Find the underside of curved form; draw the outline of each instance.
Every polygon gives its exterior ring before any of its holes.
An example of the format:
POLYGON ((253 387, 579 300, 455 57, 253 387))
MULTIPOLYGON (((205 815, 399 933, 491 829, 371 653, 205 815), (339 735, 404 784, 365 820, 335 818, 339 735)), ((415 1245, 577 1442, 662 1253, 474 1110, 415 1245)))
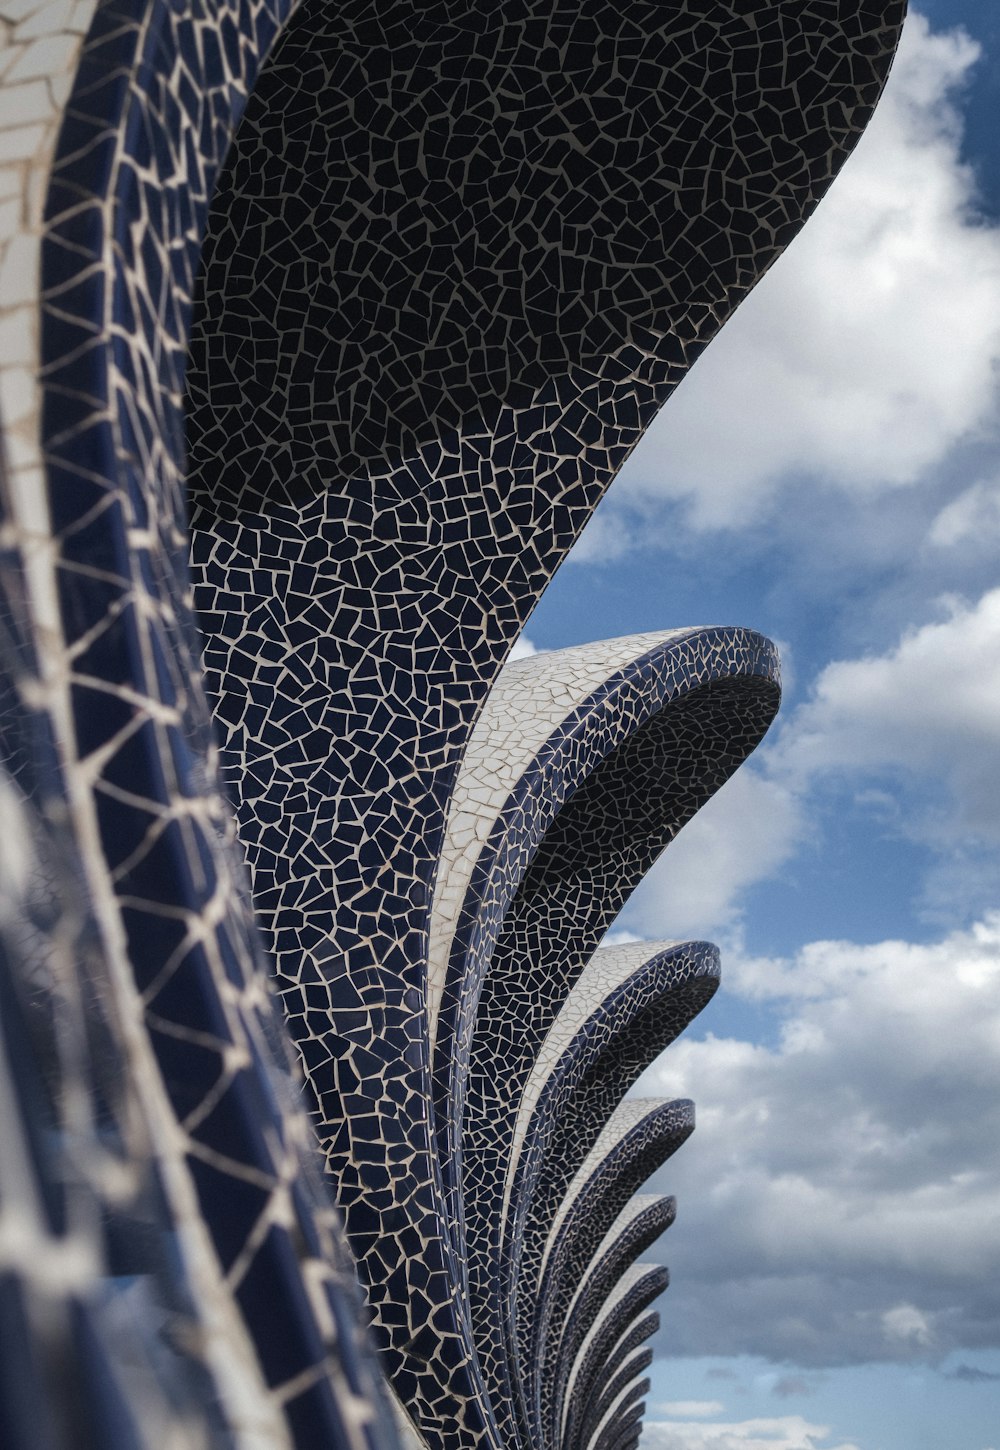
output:
POLYGON ((649 1390, 650 1382, 647 1378, 635 1386, 625 1395, 614 1413, 601 1425, 587 1442, 587 1450, 615 1450, 628 1443, 632 1435, 640 1430, 646 1406, 641 1397, 649 1390))
POLYGON ((593 1403, 586 1407, 580 1433, 581 1441, 585 1443, 596 1438, 605 1420, 614 1418, 647 1392, 650 1386, 650 1380, 642 1377, 652 1362, 652 1349, 647 1348, 634 1354, 619 1365, 608 1364, 605 1369, 600 1393, 593 1403))
MULTIPOLYGON (((644 1311, 666 1288, 669 1276, 664 1266, 641 1263, 634 1264, 624 1273, 607 1300, 604 1309, 583 1343, 575 1361, 567 1387, 567 1404, 580 1409, 588 1403, 606 1365, 626 1339, 641 1332, 643 1338, 633 1341, 639 1343, 659 1325, 659 1315, 645 1315, 644 1311)), ((575 1444, 568 1427, 562 1442, 568 1446, 575 1444)))
MULTIPOLYGON (((489 838, 473 873, 452 949, 452 979, 474 984, 466 994, 468 1026, 456 1032, 457 1048, 468 1052, 461 1152, 449 1161, 460 1164, 468 1249, 470 1301, 474 1307, 478 1350, 495 1402, 510 1404, 505 1433, 532 1436, 534 1391, 508 1387, 531 1357, 514 1348, 519 1249, 504 1218, 506 1195, 518 1188, 512 1158, 521 1103, 545 1041, 569 994, 632 889, 681 824, 719 787, 760 738, 776 706, 776 659, 768 642, 746 630, 690 630, 658 642, 634 641, 639 649, 554 730, 510 798, 510 819, 527 816, 545 829, 493 834, 504 869, 494 890, 494 855, 489 838), (510 836, 528 842, 518 860, 502 842, 510 836), (555 804, 538 810, 539 781, 555 804), (573 789, 558 810, 565 777, 573 789)), ((567 1068, 567 1099, 580 1114, 580 1141, 588 1144, 632 1079, 615 1071, 597 1091, 593 1130, 587 1118, 587 1101, 601 1077, 567 1068)), ((708 948, 691 947, 690 975, 703 981, 691 994, 691 1006, 709 992, 708 948)), ((612 1027, 606 1018, 590 1040, 596 1055, 612 1027)), ((559 682, 564 665, 558 654, 551 656, 551 677, 559 682)), ((530 1192, 515 1205, 522 1223, 527 1220, 530 1192)), ((612 641, 608 647, 621 659, 628 641, 612 641)))
MULTIPOLYGON (((676 1210, 675 1199, 638 1193, 633 1196, 598 1247, 584 1278, 572 1299, 563 1324, 554 1326, 550 1358, 543 1372, 543 1386, 549 1387, 550 1410, 546 1420, 546 1433, 554 1444, 559 1444, 569 1415, 574 1415, 574 1406, 565 1404, 566 1383, 581 1348, 615 1286, 630 1266, 672 1224, 676 1210)), ((629 1344, 624 1352, 629 1352, 635 1345, 629 1344)))
MULTIPOLYGON (((630 1263, 667 1214, 648 1205, 598 1243, 640 1179, 691 1130, 688 1109, 664 1105, 609 1139, 599 1130, 631 1079, 710 997, 718 970, 708 944, 671 944, 594 957, 607 928, 657 853, 755 747, 778 705, 774 647, 747 629, 683 629, 502 666, 533 605, 644 428, 722 324, 814 209, 871 115, 898 39, 903 0, 696 0, 681 9, 644 0, 505 0, 500 4, 299 0, 97 0, 71 10, 18 0, 0 31, 5 138, 0 246, 6 349, 0 361, 0 853, 21 842, 0 883, 0 1164, 0 1433, 13 1450, 145 1445, 363 1450, 543 1450, 666 1277, 630 1263), (164 1314, 179 1333, 158 1349, 164 1314)), ((634 1437, 635 1405, 618 1404, 593 1425, 594 1450, 634 1437)))
POLYGON ((686 1101, 659 1103, 641 1099, 627 1099, 614 1113, 569 1186, 549 1234, 534 1295, 516 1328, 520 1375, 526 1388, 533 1435, 542 1444, 545 1422, 551 1415, 551 1384, 542 1372, 555 1358, 555 1338, 598 1246, 637 1187, 678 1149, 694 1129, 694 1105, 686 1101))
POLYGON ((568 1201, 571 1181, 627 1090, 711 998, 719 981, 719 951, 707 943, 683 943, 652 952, 648 943, 599 950, 578 980, 544 1043, 521 1104, 523 1148, 510 1169, 511 1188, 503 1219, 505 1254, 516 1267, 518 1281, 529 1294, 539 1278, 546 1241, 563 1204, 568 1201), (589 1002, 593 1008, 555 1063, 545 1071, 549 1049, 559 1049, 563 1017, 570 1016, 566 1031, 573 1030, 574 1008, 582 1012, 589 1002), (536 1100, 532 1101, 540 1067, 545 1076, 536 1100))
POLYGON ((649 1378, 641 1378, 641 1369, 627 1367, 623 1381, 616 1375, 590 1408, 582 1428, 581 1443, 597 1448, 605 1437, 617 1436, 625 1426, 633 1421, 635 1406, 648 1393, 651 1383, 649 1378))

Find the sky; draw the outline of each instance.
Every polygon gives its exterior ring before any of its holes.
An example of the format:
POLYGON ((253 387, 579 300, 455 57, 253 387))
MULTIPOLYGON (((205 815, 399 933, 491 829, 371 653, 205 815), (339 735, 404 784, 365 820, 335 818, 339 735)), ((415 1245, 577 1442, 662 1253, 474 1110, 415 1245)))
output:
POLYGON ((671 845, 619 920, 618 937, 709 938, 723 947, 723 987, 713 1003, 639 1082, 640 1093, 696 1099, 697 1133, 649 1186, 678 1195, 678 1221, 649 1255, 671 1265, 641 1450, 1000 1450, 1000 494, 1000 9, 993 0, 924 0, 912 10, 883 102, 822 207, 704 355, 648 433, 530 620, 525 648, 543 649, 685 624, 743 624, 762 630, 780 645, 786 686, 781 713, 762 748, 671 845))

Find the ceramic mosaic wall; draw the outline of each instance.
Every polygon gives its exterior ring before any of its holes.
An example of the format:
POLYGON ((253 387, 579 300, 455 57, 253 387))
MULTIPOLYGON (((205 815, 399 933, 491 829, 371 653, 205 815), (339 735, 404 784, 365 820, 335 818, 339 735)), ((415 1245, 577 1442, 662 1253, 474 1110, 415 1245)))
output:
POLYGON ((164 1446, 382 1450, 625 1450, 636 1442, 663 1267, 635 1262, 673 1219, 674 1202, 634 1192, 692 1131, 692 1105, 621 1100, 644 1067, 708 1003, 719 977, 716 949, 700 941, 601 946, 612 921, 661 850, 762 739, 778 703, 778 658, 761 636, 736 626, 677 629, 505 662, 535 603, 644 427, 822 196, 872 113, 898 37, 903 0, 698 0, 682 7, 600 0, 343 0, 0 0, 0 1443, 18 1450, 164 1446))

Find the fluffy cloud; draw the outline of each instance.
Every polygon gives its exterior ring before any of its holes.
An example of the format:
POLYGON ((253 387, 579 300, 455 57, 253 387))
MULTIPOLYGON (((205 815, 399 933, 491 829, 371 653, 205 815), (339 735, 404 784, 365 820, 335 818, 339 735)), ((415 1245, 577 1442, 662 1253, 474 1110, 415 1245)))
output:
POLYGON ((660 1413, 678 1419, 703 1419, 717 1416, 723 1412, 725 1407, 721 1401, 702 1401, 692 1400, 667 1402, 656 1406, 656 1410, 660 1413))
MULTIPOLYGON (((799 237, 738 311, 650 430, 619 486, 618 502, 651 503, 667 497, 686 500, 697 525, 738 525, 765 511, 783 481, 804 478, 862 494, 914 483, 987 422, 996 405, 996 363, 1000 355, 1000 229, 984 224, 976 214, 974 176, 959 159, 960 119, 949 98, 961 85, 980 50, 962 31, 932 34, 923 16, 912 13, 886 91, 874 119, 829 195, 799 237)), ((605 515, 586 548, 621 545, 612 519, 605 515)))
POLYGON ((516 641, 509 656, 510 661, 531 657, 540 652, 538 648, 527 635, 522 634, 516 641))
POLYGON ((947 503, 932 520, 928 533, 928 543, 932 549, 943 551, 955 549, 959 545, 966 554, 970 549, 988 551, 994 556, 1000 537, 1000 477, 978 480, 947 503))
MULTIPOLYGON (((812 1424, 797 1415, 774 1418, 758 1418, 730 1424, 676 1423, 653 1421, 646 1424, 643 1436, 643 1450, 826 1450, 825 1442, 830 1433, 830 1427, 812 1424)), ((859 1450, 856 1445, 842 1442, 828 1450, 859 1450)))
POLYGON ((644 1075, 637 1092, 696 1098, 699 1128, 694 1143, 663 1169, 655 1186, 677 1194, 682 1212, 661 1247, 674 1266, 666 1320, 671 1354, 763 1354, 775 1360, 815 1367, 880 1360, 938 1360, 953 1349, 1000 1346, 1000 1247, 995 1230, 1000 1189, 1000 913, 929 946, 890 941, 865 947, 843 942, 813 942, 792 961, 733 961, 727 965, 727 982, 745 997, 770 1001, 782 1020, 780 1040, 773 1049, 735 1040, 682 1038, 644 1075))
POLYGON ((935 813, 934 831, 954 837, 974 835, 1000 841, 1000 590, 992 590, 974 604, 943 600, 946 618, 906 633, 896 648, 882 655, 831 663, 819 674, 810 700, 795 713, 779 736, 774 763, 784 780, 803 785, 820 774, 904 770, 947 787, 947 811, 935 813))

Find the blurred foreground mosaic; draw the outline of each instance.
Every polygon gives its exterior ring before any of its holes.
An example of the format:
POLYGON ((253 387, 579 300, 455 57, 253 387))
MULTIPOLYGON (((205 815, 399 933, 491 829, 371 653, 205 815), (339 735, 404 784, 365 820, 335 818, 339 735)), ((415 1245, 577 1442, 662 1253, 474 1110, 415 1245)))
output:
POLYGON ((642 1070, 706 1004, 718 984, 718 953, 705 942, 601 944, 630 893, 671 838, 755 748, 778 707, 778 661, 770 642, 742 627, 689 628, 506 660, 535 603, 644 428, 729 315, 812 212, 872 114, 898 38, 903 0, 566 0, 0 0, 0 579, 0 1443, 8 1450, 184 1450, 222 1446, 347 1450, 631 1450, 638 1439, 664 1269, 637 1260, 673 1220, 674 1200, 635 1192, 693 1130, 693 1105, 625 1097, 642 1070))

